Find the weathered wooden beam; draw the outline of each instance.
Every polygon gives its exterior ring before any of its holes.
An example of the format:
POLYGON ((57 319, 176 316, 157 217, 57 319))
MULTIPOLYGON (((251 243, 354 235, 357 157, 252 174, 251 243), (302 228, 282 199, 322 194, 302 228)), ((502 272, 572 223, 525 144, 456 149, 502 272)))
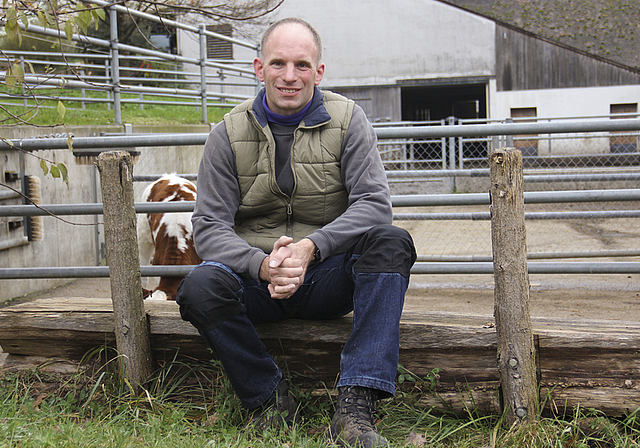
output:
POLYGON ((518 149, 496 149, 489 154, 491 205, 491 223, 495 292, 495 317, 497 332, 497 359, 506 419, 509 424, 524 421, 531 421, 537 419, 539 404, 536 371, 536 358, 529 306, 529 281, 526 254, 526 231, 525 227, 522 154, 518 149))
MULTIPOLYGON (((542 398, 548 412, 560 412, 578 405, 596 408, 615 416, 627 414, 640 405, 640 323, 603 320, 532 318, 533 335, 538 351, 542 398)), ((434 391, 424 394, 420 402, 461 413, 474 408, 482 414, 498 414, 500 408, 498 398, 499 375, 496 360, 497 336, 492 316, 406 310, 401 321, 400 364, 423 378, 435 368, 441 369, 439 382, 434 391)), ((0 345, 9 355, 6 365, 16 367, 22 363, 31 366, 46 359, 78 362, 87 351, 115 341, 115 320, 110 299, 46 299, 12 304, 0 309, 0 345)), ((289 320, 278 324, 258 325, 258 331, 270 351, 289 368, 297 381, 313 383, 321 381, 333 388, 339 371, 340 351, 351 330, 352 320, 348 316, 330 322, 289 320)), ((144 305, 150 322, 152 350, 156 359, 170 361, 177 353, 185 359, 209 360, 213 355, 193 326, 182 320, 176 302, 146 301, 144 305)))
POLYGON ((109 265, 111 293, 115 318, 115 334, 117 347, 125 376, 134 387, 139 387, 149 379, 153 370, 148 320, 144 310, 136 228, 136 217, 134 203, 132 163, 129 153, 122 151, 101 152, 97 162, 101 184, 103 200, 103 213, 107 264, 109 265))

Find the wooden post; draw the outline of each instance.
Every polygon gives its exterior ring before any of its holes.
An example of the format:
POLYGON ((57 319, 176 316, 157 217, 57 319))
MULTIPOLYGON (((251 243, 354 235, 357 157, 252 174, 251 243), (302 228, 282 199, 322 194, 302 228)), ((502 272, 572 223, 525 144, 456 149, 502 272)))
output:
POLYGON ((131 155, 122 151, 103 152, 98 158, 97 165, 100 173, 103 205, 106 257, 109 270, 111 291, 115 320, 115 331, 117 347, 124 366, 125 377, 137 388, 150 378, 152 370, 152 362, 149 325, 143 301, 136 229, 136 218, 133 194, 131 155))
POLYGON ((523 167, 521 151, 512 149, 498 149, 490 153, 491 211, 491 221, 495 290, 495 315, 497 335, 497 357, 501 383, 503 409, 507 412, 506 419, 510 423, 536 420, 539 408, 539 400, 536 376, 535 352, 529 307, 529 281, 526 256, 526 234, 524 214, 523 167))

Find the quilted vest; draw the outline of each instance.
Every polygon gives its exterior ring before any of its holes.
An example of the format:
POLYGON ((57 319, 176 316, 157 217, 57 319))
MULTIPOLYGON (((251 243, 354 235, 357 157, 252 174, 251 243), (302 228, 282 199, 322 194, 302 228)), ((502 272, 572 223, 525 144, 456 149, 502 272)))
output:
POLYGON ((331 119, 314 126, 306 126, 304 119, 295 131, 291 157, 294 180, 294 188, 291 197, 284 194, 277 185, 275 171, 275 140, 268 126, 261 127, 252 110, 253 100, 249 100, 238 106, 224 117, 226 129, 235 158, 240 189, 240 205, 235 217, 235 232, 251 245, 270 253, 276 240, 283 235, 292 236, 296 242, 309 235, 319 228, 331 222, 348 208, 348 194, 341 180, 340 162, 342 143, 351 119, 354 102, 334 93, 324 91, 323 103, 331 119))

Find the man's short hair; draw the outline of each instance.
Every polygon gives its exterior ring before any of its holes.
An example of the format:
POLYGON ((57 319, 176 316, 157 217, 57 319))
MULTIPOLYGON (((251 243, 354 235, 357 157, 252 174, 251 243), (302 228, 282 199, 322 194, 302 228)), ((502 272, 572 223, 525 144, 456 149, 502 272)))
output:
POLYGON ((263 34, 261 41, 261 47, 260 51, 262 57, 265 46, 270 36, 275 29, 282 25, 289 24, 297 24, 302 26, 309 30, 313 37, 314 42, 317 48, 318 57, 316 63, 319 65, 322 59, 322 43, 320 35, 314 27, 303 19, 293 17, 285 18, 275 22, 269 26, 263 34))

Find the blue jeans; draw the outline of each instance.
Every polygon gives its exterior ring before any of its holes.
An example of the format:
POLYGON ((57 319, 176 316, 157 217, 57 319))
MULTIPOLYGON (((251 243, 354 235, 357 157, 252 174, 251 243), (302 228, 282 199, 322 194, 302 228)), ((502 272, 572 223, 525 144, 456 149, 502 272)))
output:
POLYGON ((276 322, 289 318, 323 320, 337 318, 353 311, 353 330, 343 349, 341 357, 341 372, 338 387, 354 385, 376 389, 384 396, 394 395, 399 349, 399 324, 409 279, 409 270, 415 259, 415 250, 410 236, 404 230, 391 226, 380 226, 371 231, 348 253, 330 257, 322 262, 310 265, 303 283, 291 298, 284 300, 271 299, 266 284, 238 275, 220 263, 204 262, 193 270, 180 285, 177 299, 183 319, 190 321, 199 331, 220 360, 236 393, 245 407, 251 409, 259 406, 268 400, 284 375, 260 340, 254 326, 261 323, 276 322))

